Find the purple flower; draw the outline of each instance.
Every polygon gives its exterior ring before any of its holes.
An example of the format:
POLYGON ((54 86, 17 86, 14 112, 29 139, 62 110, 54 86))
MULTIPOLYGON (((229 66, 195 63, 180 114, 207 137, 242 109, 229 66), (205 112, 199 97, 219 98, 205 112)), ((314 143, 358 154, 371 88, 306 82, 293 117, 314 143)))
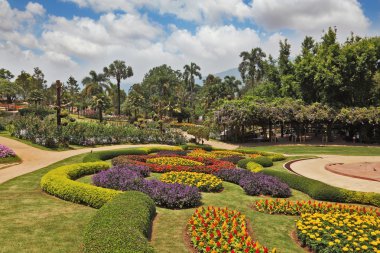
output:
POLYGON ((113 166, 113 168, 126 169, 134 171, 139 173, 144 177, 148 177, 150 175, 150 171, 148 166, 133 164, 123 164, 121 165, 113 166))
POLYGON ((254 173, 247 170, 241 169, 221 169, 213 174, 225 181, 231 182, 240 185, 245 191, 249 195, 254 195, 252 196, 261 195, 267 195, 275 197, 287 197, 291 196, 291 192, 289 186, 278 179, 278 178, 260 173, 254 173))
POLYGON ((0 144, 0 158, 12 157, 16 156, 15 152, 11 149, 8 147, 4 145, 0 144))
POLYGON ((143 178, 145 171, 145 166, 138 166, 135 165, 131 166, 117 166, 108 170, 102 171, 93 176, 93 181, 94 185, 102 187, 125 191, 130 190, 140 191, 151 197, 158 206, 170 208, 182 208, 198 206, 200 203, 201 195, 197 187, 180 184, 170 184, 162 182, 158 180, 147 180, 143 178))

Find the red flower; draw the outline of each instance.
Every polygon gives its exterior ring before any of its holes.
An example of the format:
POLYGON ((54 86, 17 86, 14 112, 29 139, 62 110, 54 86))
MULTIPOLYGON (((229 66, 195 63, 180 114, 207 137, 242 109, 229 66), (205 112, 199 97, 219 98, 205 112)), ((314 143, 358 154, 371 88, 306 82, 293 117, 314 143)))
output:
POLYGON ((210 252, 211 250, 211 249, 208 245, 206 248, 206 252, 210 252))

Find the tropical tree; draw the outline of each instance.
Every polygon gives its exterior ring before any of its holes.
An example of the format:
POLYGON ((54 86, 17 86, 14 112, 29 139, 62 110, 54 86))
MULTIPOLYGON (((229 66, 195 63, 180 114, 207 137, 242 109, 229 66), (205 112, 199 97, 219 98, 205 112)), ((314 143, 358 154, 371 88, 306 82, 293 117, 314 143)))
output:
POLYGON ((19 87, 16 83, 12 82, 9 80, 0 78, 0 97, 2 96, 6 98, 7 102, 8 105, 12 103, 16 100, 17 96, 20 92, 20 88, 19 87))
POLYGON ((16 84, 20 87, 21 91, 21 96, 24 101, 27 100, 27 99, 29 95, 32 90, 31 88, 32 76, 28 73, 24 71, 21 71, 21 72, 17 77, 15 81, 16 84))
POLYGON ((9 70, 2 68, 0 70, 0 79, 5 79, 9 81, 14 78, 14 76, 9 70))
POLYGON ((72 113, 73 109, 75 103, 76 104, 79 99, 79 94, 80 90, 78 82, 73 76, 70 76, 68 80, 66 82, 66 91, 69 99, 71 103, 70 106, 70 110, 72 113))
POLYGON ((190 107, 194 110, 194 102, 195 84, 195 77, 198 77, 200 81, 202 78, 202 76, 200 72, 201 68, 195 63, 192 62, 188 65, 186 65, 182 68, 184 69, 183 76, 185 83, 190 94, 190 107))
POLYGON ((92 97, 91 104, 92 107, 98 111, 98 117, 100 122, 103 122, 103 113, 110 105, 110 100, 108 96, 104 93, 100 93, 92 97))
POLYGON ((98 94, 103 92, 104 90, 109 88, 107 82, 107 77, 102 73, 97 73, 93 70, 89 71, 89 76, 85 77, 82 81, 84 88, 82 92, 86 95, 90 97, 91 97, 98 94))
POLYGON ((244 82, 246 86, 246 89, 252 87, 253 87, 259 83, 259 82, 263 77, 265 68, 264 68, 266 55, 262 50, 262 49, 257 47, 253 49, 250 52, 244 51, 240 53, 240 57, 242 58, 242 62, 239 65, 238 69, 244 82))
POLYGON ((126 79, 129 77, 133 76, 133 71, 131 66, 126 66, 125 61, 117 60, 116 60, 108 66, 103 69, 104 73, 107 77, 113 77, 116 79, 117 83, 118 104, 117 105, 117 114, 120 115, 121 99, 120 85, 121 81, 126 79))

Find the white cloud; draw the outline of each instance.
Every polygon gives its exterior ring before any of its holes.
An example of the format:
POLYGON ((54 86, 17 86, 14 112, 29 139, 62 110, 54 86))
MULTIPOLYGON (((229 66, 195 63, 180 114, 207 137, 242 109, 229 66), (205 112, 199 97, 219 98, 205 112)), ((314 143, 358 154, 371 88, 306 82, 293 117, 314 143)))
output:
POLYGON ((304 0, 253 0, 252 9, 254 19, 258 24, 263 26, 267 29, 274 31, 280 29, 292 29, 298 32, 318 35, 329 27, 336 26, 342 33, 347 34, 352 31, 359 33, 366 31, 369 27, 369 21, 365 16, 358 1, 354 0, 304 0))
POLYGON ((250 17, 251 15, 250 6, 246 4, 241 0, 175 0, 177 1, 169 0, 157 0, 153 1, 149 0, 115 0, 111 1, 97 0, 63 0, 63 1, 76 3, 79 7, 88 7, 99 12, 106 12, 120 10, 131 13, 135 13, 143 7, 149 8, 162 14, 171 14, 181 19, 189 21, 194 21, 200 23, 220 23, 223 19, 236 18, 242 20, 250 17))
POLYGON ((37 3, 29 2, 26 7, 26 10, 31 13, 37 15, 41 16, 44 15, 45 11, 44 7, 41 4, 37 3))

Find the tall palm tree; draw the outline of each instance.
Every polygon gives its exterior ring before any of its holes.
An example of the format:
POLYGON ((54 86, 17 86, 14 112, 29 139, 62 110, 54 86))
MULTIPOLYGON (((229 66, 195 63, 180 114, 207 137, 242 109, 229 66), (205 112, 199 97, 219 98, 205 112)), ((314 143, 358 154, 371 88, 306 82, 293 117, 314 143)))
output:
POLYGON ((85 77, 82 81, 84 87, 83 91, 85 95, 89 96, 93 96, 103 92, 103 89, 108 89, 107 78, 103 73, 97 73, 93 70, 89 71, 89 76, 85 77))
POLYGON ((264 74, 264 59, 266 55, 262 50, 262 49, 257 47, 257 48, 252 49, 250 52, 244 51, 240 53, 240 57, 242 58, 242 62, 239 65, 238 69, 241 74, 241 76, 247 87, 252 87, 260 81, 264 74))
POLYGON ((117 60, 114 61, 114 62, 109 65, 109 67, 104 67, 103 72, 104 70, 105 75, 109 77, 113 77, 116 79, 117 83, 118 102, 117 111, 118 115, 120 115, 121 102, 120 89, 120 83, 122 79, 124 80, 128 78, 129 77, 133 76, 133 71, 131 66, 126 66, 125 61, 117 60))
POLYGON ((183 76, 187 87, 190 93, 190 106, 194 111, 194 99, 195 81, 195 77, 198 77, 201 81, 202 77, 200 72, 201 68, 195 63, 191 62, 190 65, 185 65, 184 67, 184 71, 183 76))

